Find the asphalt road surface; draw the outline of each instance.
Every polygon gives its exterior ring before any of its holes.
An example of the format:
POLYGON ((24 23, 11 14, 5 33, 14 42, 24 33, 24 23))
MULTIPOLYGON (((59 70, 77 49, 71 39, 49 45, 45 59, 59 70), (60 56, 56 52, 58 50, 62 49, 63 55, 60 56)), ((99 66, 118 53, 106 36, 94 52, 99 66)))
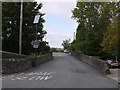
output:
POLYGON ((59 53, 53 53, 54 59, 39 66, 35 68, 33 68, 25 72, 16 74, 8 75, 6 75, 0 78, 0 79, 4 80, 2 82, 2 87, 5 88, 118 88, 118 83, 115 81, 107 77, 90 66, 82 62, 74 57, 67 55, 69 54, 59 53))

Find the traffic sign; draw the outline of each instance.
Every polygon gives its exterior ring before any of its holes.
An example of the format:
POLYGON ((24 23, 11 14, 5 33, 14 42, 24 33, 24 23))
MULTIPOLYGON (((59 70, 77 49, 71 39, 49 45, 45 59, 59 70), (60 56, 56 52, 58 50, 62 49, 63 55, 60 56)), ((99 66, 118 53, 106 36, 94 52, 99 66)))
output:
POLYGON ((38 48, 38 45, 33 45, 33 48, 38 48))
POLYGON ((34 19, 34 22, 32 23, 38 23, 39 21, 40 15, 36 15, 34 19))
POLYGON ((40 46, 40 40, 39 42, 36 38, 36 40, 33 40, 31 43, 32 46, 33 44, 33 48, 38 48, 39 44, 40 46))
POLYGON ((34 39, 31 43, 32 46, 34 42, 34 39))
POLYGON ((36 40, 33 40, 31 43, 31 45, 40 45, 40 40, 39 42, 36 38, 36 40))
POLYGON ((39 42, 34 42, 33 45, 39 45, 39 42))

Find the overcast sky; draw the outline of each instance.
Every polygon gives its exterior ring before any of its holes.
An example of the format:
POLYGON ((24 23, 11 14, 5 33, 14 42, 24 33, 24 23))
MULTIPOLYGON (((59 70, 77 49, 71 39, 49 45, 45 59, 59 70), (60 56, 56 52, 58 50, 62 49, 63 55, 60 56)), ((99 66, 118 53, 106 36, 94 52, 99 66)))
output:
MULTIPOLYGON (((63 40, 68 39, 70 38, 72 42, 73 38, 73 33, 76 32, 77 24, 75 20, 73 19, 71 19, 72 14, 71 10, 73 10, 75 8, 76 4, 77 3, 72 1, 74 0, 70 1, 72 0, 69 0, 69 2, 66 0, 66 2, 62 2, 58 1, 59 2, 54 2, 54 0, 51 2, 47 2, 49 1, 43 2, 42 2, 43 4, 43 6, 41 10, 40 11, 40 12, 44 12, 45 14, 44 18, 46 21, 44 24, 44 30, 48 31, 47 32, 46 39, 49 43, 50 47, 53 47, 62 48, 62 45, 61 45, 63 41, 63 40)), ((39 3, 41 2, 41 0, 35 0, 39 3)))

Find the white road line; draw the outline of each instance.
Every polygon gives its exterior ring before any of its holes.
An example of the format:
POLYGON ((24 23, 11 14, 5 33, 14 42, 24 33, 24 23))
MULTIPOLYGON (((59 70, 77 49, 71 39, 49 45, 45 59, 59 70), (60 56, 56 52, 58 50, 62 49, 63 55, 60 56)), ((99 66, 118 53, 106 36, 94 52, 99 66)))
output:
POLYGON ((35 76, 31 78, 28 79, 30 80, 34 79, 36 76, 35 76))
POLYGON ((41 78, 41 76, 39 76, 34 80, 37 80, 41 78))
POLYGON ((47 80, 53 77, 50 75, 57 72, 48 72, 50 73, 46 72, 42 73, 43 72, 33 72, 29 74, 27 73, 28 74, 23 73, 16 75, 12 75, 1 77, 0 78, 2 80, 8 79, 13 80, 26 80, 24 79, 33 80, 47 80))

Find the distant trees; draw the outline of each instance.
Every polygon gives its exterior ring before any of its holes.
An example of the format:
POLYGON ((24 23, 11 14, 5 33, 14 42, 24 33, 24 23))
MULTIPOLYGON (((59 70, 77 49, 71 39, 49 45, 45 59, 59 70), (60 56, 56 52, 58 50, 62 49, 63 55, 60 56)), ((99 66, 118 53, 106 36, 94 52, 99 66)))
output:
POLYGON ((56 48, 51 48, 51 51, 54 52, 58 52, 56 48))
MULTIPOLYGON (((114 2, 105 2, 107 3, 99 2, 77 2, 76 8, 72 11, 73 13, 72 19, 73 17, 78 23, 77 31, 76 36, 76 40, 74 40, 71 44, 71 50, 79 51, 83 51, 85 54, 92 55, 103 56, 103 57, 108 54, 102 48, 104 47, 102 41, 105 39, 105 35, 104 33, 108 32, 113 27, 109 27, 113 25, 113 17, 114 19, 116 15, 120 14, 118 10, 120 9, 119 2, 118 3, 114 2), (102 43, 102 46, 101 44, 102 43)), ((118 24, 120 24, 119 21, 118 24)), ((114 37, 115 40, 114 43, 116 40, 114 37)), ((114 54, 109 54, 112 55, 114 54)), ((114 23, 115 25, 115 22, 114 23)))
POLYGON ((65 51, 61 48, 53 48, 55 47, 51 48, 51 51, 54 52, 61 52, 65 51))
POLYGON ((70 48, 70 39, 67 40, 67 39, 63 41, 62 46, 63 46, 65 51, 65 49, 69 50, 70 48))
MULTIPOLYGON (((22 37, 22 54, 31 54, 29 53, 34 52, 34 50, 31 44, 31 41, 34 40, 35 40, 36 31, 35 27, 35 23, 34 25, 33 22, 35 15, 39 14, 40 16, 40 18, 38 26, 38 32, 40 33, 37 37, 38 40, 41 40, 40 46, 39 49, 40 53, 45 52, 44 50, 46 50, 47 53, 49 50, 49 46, 48 48, 47 43, 42 40, 43 38, 47 33, 44 29, 43 31, 43 23, 46 21, 43 19, 44 13, 39 12, 40 8, 41 10, 42 4, 43 3, 37 4, 37 2, 24 2, 23 5, 23 28, 22 32, 23 30, 22 37)), ((20 20, 20 2, 3 2, 2 5, 2 47, 3 45, 2 50, 12 52, 18 53, 19 49, 18 46, 19 48, 19 32, 20 22, 19 24, 20 20)))

